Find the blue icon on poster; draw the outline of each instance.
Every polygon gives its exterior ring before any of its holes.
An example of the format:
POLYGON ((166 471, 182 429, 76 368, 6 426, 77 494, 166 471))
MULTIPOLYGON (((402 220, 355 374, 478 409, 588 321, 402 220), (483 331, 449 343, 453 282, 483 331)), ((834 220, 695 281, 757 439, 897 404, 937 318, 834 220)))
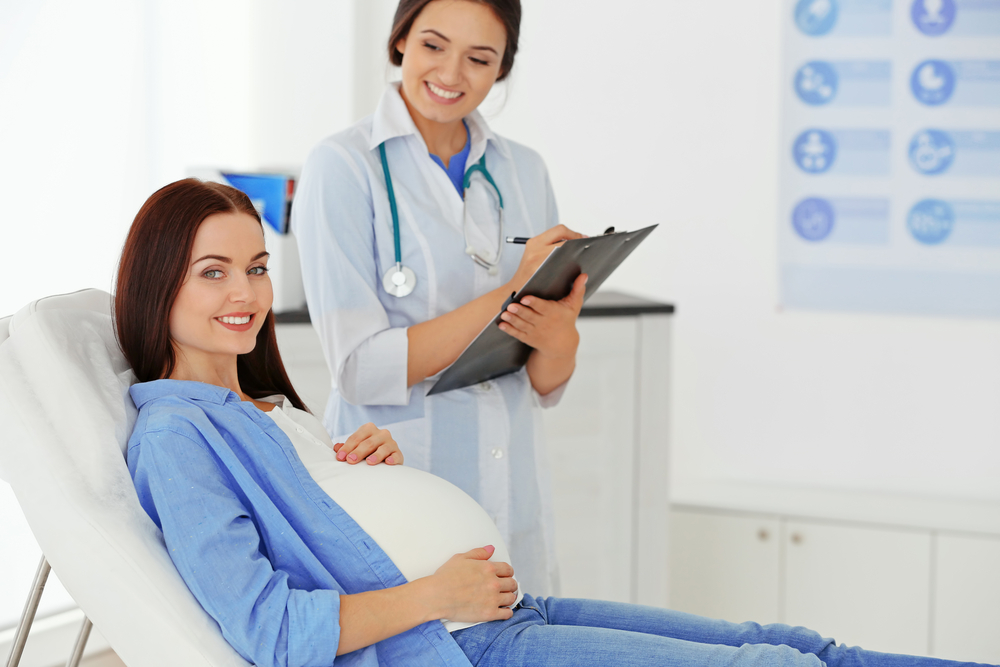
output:
POLYGON ((926 105, 934 106, 943 104, 951 98, 955 87, 955 74, 953 68, 947 62, 939 60, 928 60, 919 64, 915 69, 911 77, 911 89, 916 99, 926 105))
POLYGON ((795 9, 795 22, 799 29, 808 36, 821 36, 827 34, 834 26, 837 20, 839 8, 838 4, 839 0, 799 0, 795 9))
POLYGON ((820 129, 810 129, 800 133, 793 146, 793 156, 799 168, 808 173, 817 174, 823 173, 829 170, 835 160, 837 151, 836 141, 831 133, 820 129))
POLYGON ((955 216, 951 205, 941 200, 927 199, 919 202, 912 208, 908 216, 907 225, 910 232, 917 241, 927 245, 934 245, 942 243, 951 234, 955 221, 955 216))
POLYGON ((919 31, 928 36, 938 36, 947 32, 954 22, 956 11, 955 0, 914 0, 911 9, 911 17, 914 24, 919 31))
POLYGON ((812 61, 800 67, 795 77, 795 90, 801 100, 810 105, 819 106, 829 103, 836 95, 839 82, 836 70, 828 63, 821 61, 812 61))
POLYGON ((935 175, 943 173, 950 167, 954 160, 956 148, 955 143, 948 133, 940 130, 928 129, 918 132, 912 139, 909 148, 909 158, 912 166, 919 172, 926 175, 935 175))
POLYGON ((835 216, 833 208, 829 201, 821 198, 807 198, 799 203, 795 208, 792 215, 793 226, 798 235, 807 241, 818 242, 829 236, 834 226, 835 216))

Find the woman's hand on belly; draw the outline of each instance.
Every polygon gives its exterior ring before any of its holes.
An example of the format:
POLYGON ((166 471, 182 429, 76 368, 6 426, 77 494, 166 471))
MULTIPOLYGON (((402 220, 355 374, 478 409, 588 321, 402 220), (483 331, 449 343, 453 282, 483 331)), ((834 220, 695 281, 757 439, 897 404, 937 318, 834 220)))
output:
POLYGON ((333 448, 338 460, 353 464, 366 460, 369 465, 375 465, 383 462, 389 465, 401 465, 403 461, 403 454, 387 429, 380 429, 371 423, 367 423, 350 436, 345 443, 336 443, 333 448))
POLYGON ((508 563, 488 561, 495 550, 491 545, 453 556, 430 577, 425 578, 429 585, 429 601, 443 619, 452 621, 477 622, 509 619, 513 613, 509 607, 516 601, 518 584, 513 577, 513 569, 508 563))

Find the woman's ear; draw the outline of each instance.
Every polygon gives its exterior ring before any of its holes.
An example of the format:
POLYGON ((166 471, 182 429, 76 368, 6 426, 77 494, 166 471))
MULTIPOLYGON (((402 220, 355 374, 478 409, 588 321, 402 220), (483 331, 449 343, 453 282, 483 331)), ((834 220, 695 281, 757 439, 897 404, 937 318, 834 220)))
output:
POLYGON ((396 51, 401 55, 405 54, 405 50, 406 38, 401 38, 396 42, 395 47, 396 51))

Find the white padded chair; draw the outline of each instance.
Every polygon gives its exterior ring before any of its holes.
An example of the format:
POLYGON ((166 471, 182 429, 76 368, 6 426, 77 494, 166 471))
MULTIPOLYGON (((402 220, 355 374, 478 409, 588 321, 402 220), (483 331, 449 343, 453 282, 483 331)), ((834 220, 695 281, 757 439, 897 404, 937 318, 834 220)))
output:
MULTIPOLYGON (((161 534, 139 505, 123 454, 137 413, 127 391, 135 379, 117 344, 113 330, 110 295, 97 289, 36 300, 9 318, 0 319, 0 476, 10 484, 44 555, 7 665, 16 666, 50 563, 69 593, 128 667, 246 667, 247 663, 227 644, 218 627, 193 597, 170 561, 161 534)), ((80 656, 90 627, 86 621, 70 664, 80 656)))

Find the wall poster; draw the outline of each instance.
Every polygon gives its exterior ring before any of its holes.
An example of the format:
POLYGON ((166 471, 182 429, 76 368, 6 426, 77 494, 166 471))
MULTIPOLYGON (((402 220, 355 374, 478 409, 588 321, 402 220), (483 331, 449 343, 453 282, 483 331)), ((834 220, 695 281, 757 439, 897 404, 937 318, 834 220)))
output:
POLYGON ((1000 317, 1000 0, 784 0, 783 109, 780 137, 779 260, 782 307, 973 317, 1000 317))

